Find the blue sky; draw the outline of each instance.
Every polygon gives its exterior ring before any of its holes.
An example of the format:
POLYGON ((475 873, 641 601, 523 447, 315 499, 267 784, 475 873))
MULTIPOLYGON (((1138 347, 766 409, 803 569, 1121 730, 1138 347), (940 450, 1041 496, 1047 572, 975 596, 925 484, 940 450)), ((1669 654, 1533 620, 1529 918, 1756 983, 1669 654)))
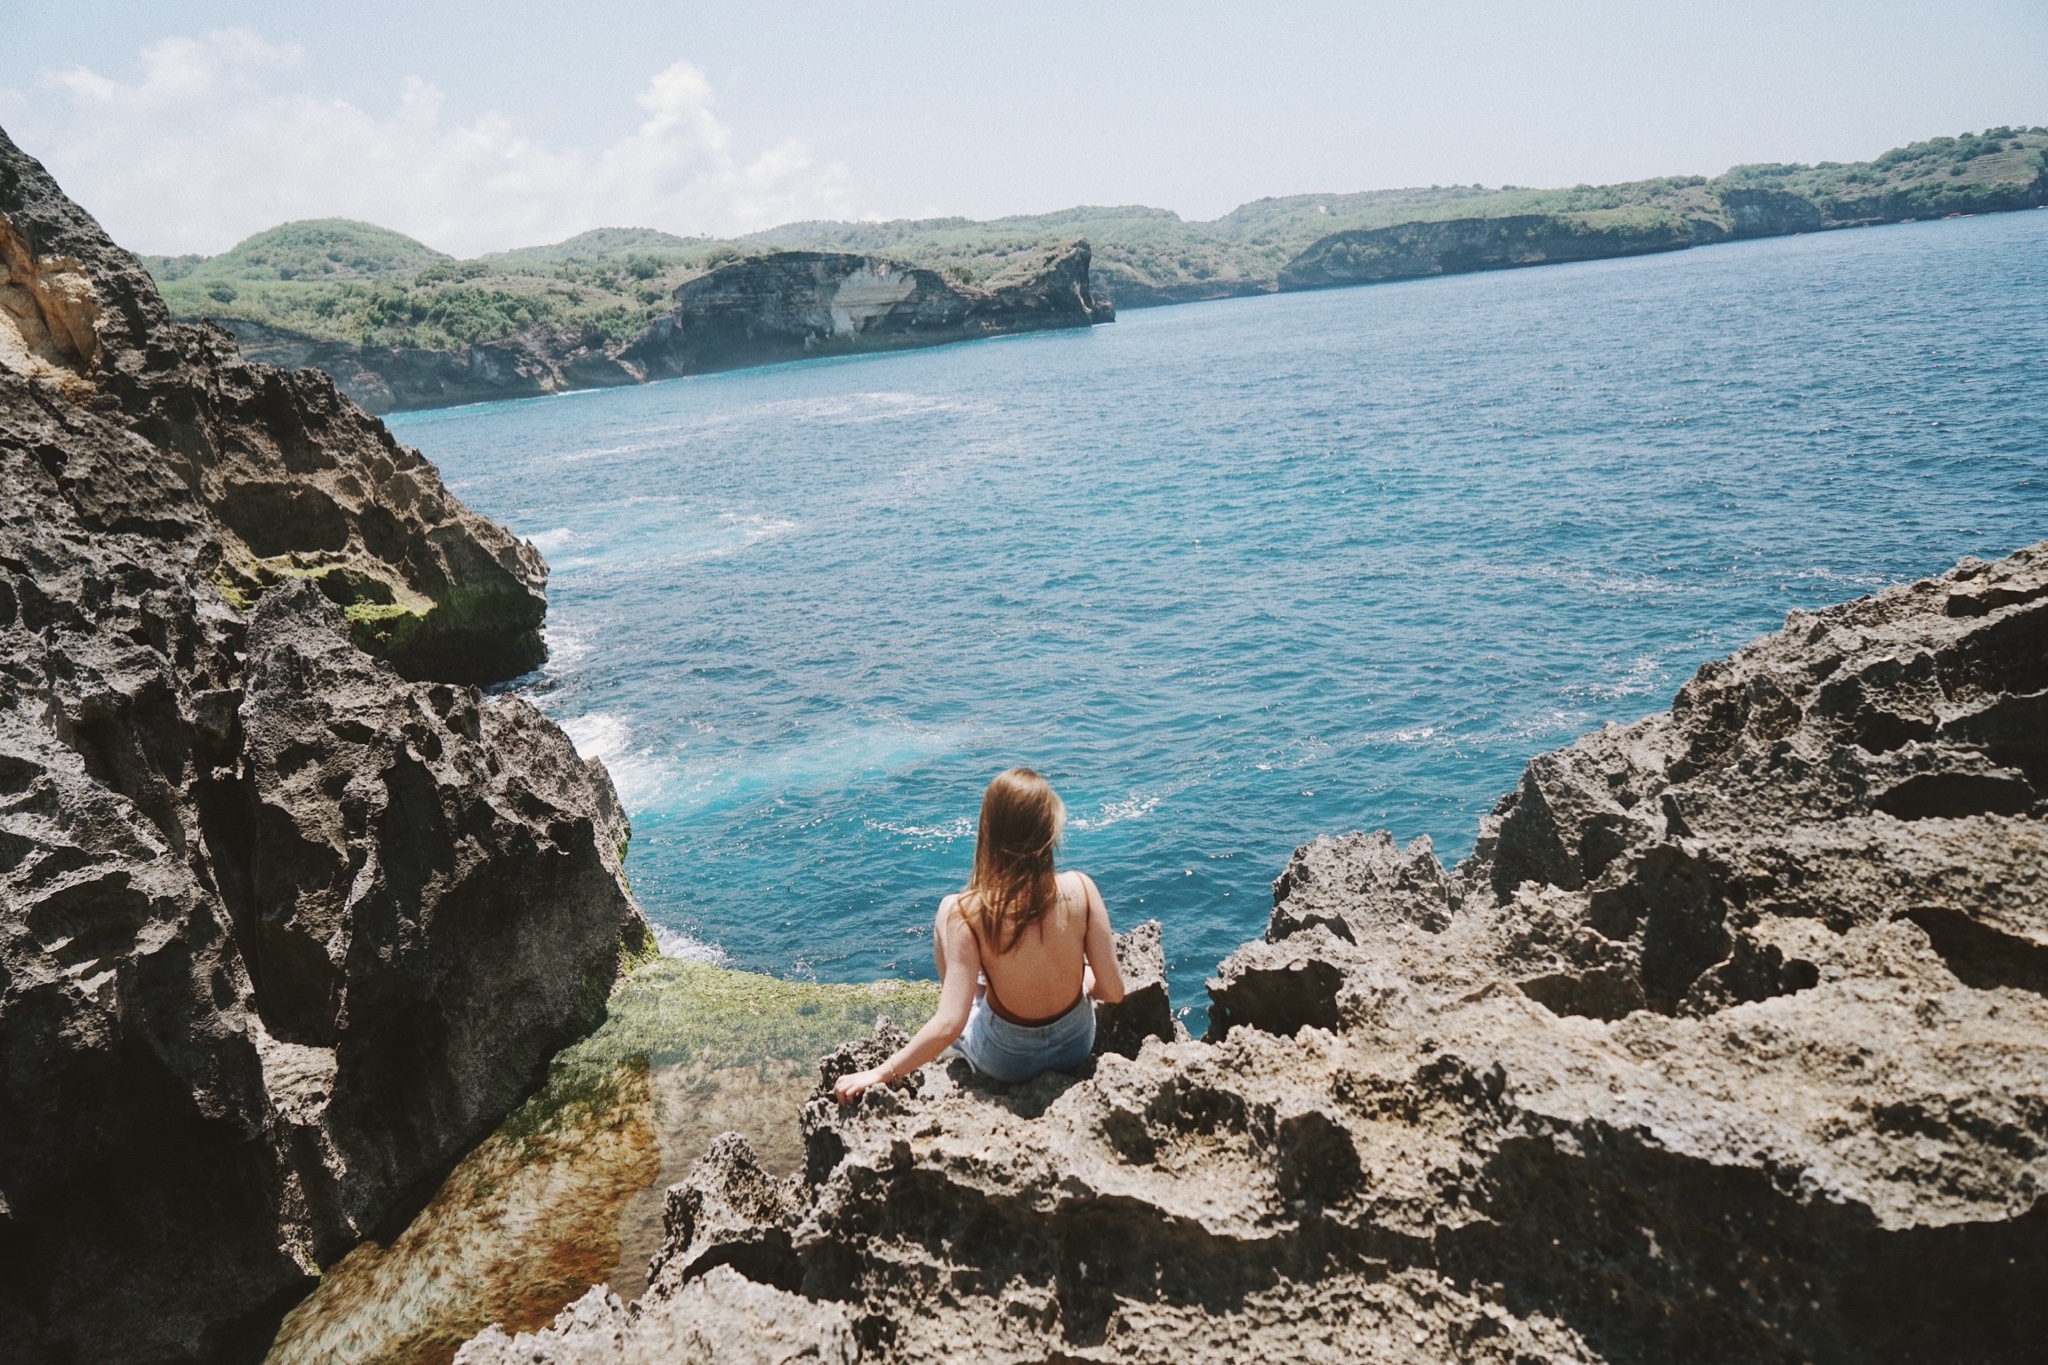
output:
POLYGON ((998 215, 1093 203, 1150 203, 1203 219, 1262 195, 1469 182, 1553 185, 1722 169, 1738 161, 1858 159, 1913 138, 2005 123, 2048 123, 2048 3, 1978 3, 1412 4, 873 4, 503 3, 457 6, 375 0, 321 4, 103 0, 87 5, 1 1, 0 120, 125 242, 141 250, 216 251, 277 220, 331 214, 371 218, 461 254, 509 247, 616 222, 722 235, 806 216, 998 215))

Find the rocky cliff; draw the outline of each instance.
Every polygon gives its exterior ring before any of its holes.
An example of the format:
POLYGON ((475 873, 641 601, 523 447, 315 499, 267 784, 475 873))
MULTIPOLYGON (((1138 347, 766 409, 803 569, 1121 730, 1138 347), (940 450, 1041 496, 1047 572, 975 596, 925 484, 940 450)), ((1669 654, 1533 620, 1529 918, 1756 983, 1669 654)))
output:
POLYGON ((1401 848, 1385 833, 1319 840, 1299 850, 1278 881, 1268 935, 1221 964, 1206 1041, 1151 1041, 1092 1070, 1006 1088, 936 1065, 843 1111, 828 1098, 831 1081, 894 1045, 887 1029, 828 1058, 803 1119, 807 1169, 778 1181, 735 1139, 721 1140, 667 1199, 666 1241, 635 1304, 596 1287, 539 1333, 485 1332, 457 1357, 465 1365, 738 1360, 2018 1361, 2039 1359, 2048 1305, 2048 774, 2048 542, 1812 615, 1701 669, 1665 713, 1538 758, 1486 821, 1472 860, 1447 873, 1423 839, 1401 848))
POLYGON ((9 1361, 222 1361, 259 1354, 282 1311, 364 1233, 407 1212, 445 1168, 537 1084, 549 1057, 599 1018, 623 951, 644 951, 646 932, 618 877, 626 826, 607 778, 529 705, 476 690, 538 662, 545 567, 536 553, 449 496, 431 465, 340 395, 325 375, 246 363, 225 331, 171 324, 148 275, 0 133, 0 892, 0 1342, 9 1361))
MULTIPOLYGON (((1899 184, 1865 169, 1825 194, 1719 181, 1673 192, 1664 200, 1621 209, 1463 218, 1334 232, 1315 241, 1279 270, 1278 289, 1300 290, 1522 266, 1619 257, 1745 239, 1984 212, 2006 212, 2048 205, 2048 155, 2028 151, 2020 169, 1986 181, 1981 171, 1966 180, 1933 174, 1899 184)), ((1956 176, 1969 174, 1966 164, 1952 166, 1956 176)))
POLYGON ((784 252, 720 267, 676 290, 676 309, 625 348, 623 359, 643 367, 651 379, 820 355, 922 346, 1010 333, 1085 326, 1113 320, 1113 310, 1089 290, 1089 245, 1079 240, 1045 253, 984 288, 957 284, 932 271, 876 257, 816 252, 784 252))
POLYGON ((1314 243, 1280 270, 1279 288, 1296 290, 1651 253, 1687 248, 1695 243, 1694 225, 1678 218, 1600 223, 1601 215, 1523 214, 1509 216, 1406 223, 1390 227, 1334 233, 1314 243))
POLYGON ((672 308, 638 336, 616 345, 592 329, 542 328, 456 350, 366 347, 323 341, 254 322, 230 322, 246 356, 288 369, 315 368, 328 372, 345 395, 377 413, 618 385, 824 355, 916 347, 1037 330, 1084 327, 1113 320, 1114 309, 1090 288, 1088 243, 1076 241, 1032 255, 983 287, 956 283, 935 272, 876 256, 814 252, 778 252, 724 264, 678 287, 672 308))

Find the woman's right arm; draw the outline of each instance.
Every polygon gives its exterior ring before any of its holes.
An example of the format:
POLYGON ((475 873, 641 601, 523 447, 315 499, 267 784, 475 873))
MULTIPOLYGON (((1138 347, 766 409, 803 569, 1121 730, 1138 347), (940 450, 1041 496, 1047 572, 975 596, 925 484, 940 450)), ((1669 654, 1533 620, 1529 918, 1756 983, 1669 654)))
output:
POLYGON ((1093 978, 1089 991, 1097 1001, 1114 1005, 1124 999, 1125 987, 1115 953, 1114 940, 1105 904, 1093 881, 1084 873, 1079 873, 1087 896, 1087 924, 1084 940, 1084 954, 1093 978))

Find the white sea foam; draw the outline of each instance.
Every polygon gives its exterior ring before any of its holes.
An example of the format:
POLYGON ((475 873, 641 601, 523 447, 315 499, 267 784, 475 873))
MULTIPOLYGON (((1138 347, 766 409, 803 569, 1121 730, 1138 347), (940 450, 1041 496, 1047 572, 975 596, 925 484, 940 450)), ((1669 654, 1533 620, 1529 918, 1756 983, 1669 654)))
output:
POLYGON ((1137 793, 1122 800, 1104 803, 1094 816, 1074 816, 1067 821, 1071 828, 1084 831, 1102 829, 1131 820, 1142 819, 1158 808, 1162 797, 1158 794, 1137 793))
POLYGON ((645 746, 634 747, 630 728, 620 717, 604 712, 592 712, 560 723, 582 758, 603 762, 629 815, 657 805, 676 780, 676 768, 645 746))
POLYGON ((938 824, 924 825, 864 819, 863 824, 872 831, 894 834, 918 840, 952 841, 973 836, 975 832, 975 820, 971 817, 963 815, 938 824))
POLYGON ((545 555, 554 555, 578 539, 576 533, 569 527, 559 527, 532 535, 528 538, 530 543, 545 555))
POLYGON ((717 966, 730 966, 731 958, 723 949, 714 944, 705 942, 685 933, 673 930, 655 923, 652 927, 660 951, 663 956, 680 960, 705 963, 717 966))
POLYGON ((605 712, 592 712, 562 722, 562 727, 583 759, 606 760, 617 756, 624 751, 630 732, 624 720, 605 712))
POLYGON ((828 791, 903 770, 958 748, 966 732, 956 727, 927 729, 896 722, 863 722, 778 749, 756 749, 741 755, 723 755, 665 772, 660 794, 665 815, 692 815, 713 809, 743 805, 765 796, 783 793, 828 791))
POLYGON ((967 403, 908 392, 871 391, 861 393, 783 400, 759 405, 756 412, 787 420, 828 422, 838 424, 861 424, 893 421, 939 413, 969 413, 988 410, 988 405, 967 403))
POLYGON ((1624 675, 1606 682, 1589 684, 1583 689, 1588 695, 1604 700, 1617 700, 1631 696, 1645 695, 1660 690, 1665 671, 1659 659, 1649 654, 1641 654, 1633 660, 1624 675))
POLYGON ((725 532, 724 542, 684 555, 684 561, 720 558, 739 552, 763 541, 779 538, 799 529, 799 523, 792 519, 759 514, 747 514, 729 512, 720 514, 719 523, 725 532))
POLYGON ((543 632, 549 655, 547 663, 543 665, 543 673, 558 678, 575 671, 592 650, 592 639, 587 633, 550 622, 543 632))
POLYGON ((1426 743, 1437 738, 1442 732, 1441 726, 1425 725, 1398 729, 1386 732, 1380 737, 1387 743, 1410 745, 1426 743))

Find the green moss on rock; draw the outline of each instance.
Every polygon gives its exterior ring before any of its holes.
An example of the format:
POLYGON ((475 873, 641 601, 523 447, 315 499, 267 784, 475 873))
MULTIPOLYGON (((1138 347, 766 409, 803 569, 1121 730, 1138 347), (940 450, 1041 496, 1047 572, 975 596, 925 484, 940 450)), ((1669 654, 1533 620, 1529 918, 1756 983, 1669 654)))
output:
POLYGON ((622 1076, 652 1068, 687 1066, 716 1070, 778 1062, 810 1062, 844 1041, 870 1033, 877 1016, 886 1015, 908 1029, 921 1025, 937 1007, 937 982, 884 981, 862 985, 805 983, 657 956, 638 965, 611 996, 604 1021, 591 1035, 556 1056, 543 1089, 507 1120, 501 1132, 538 1150, 546 1136, 599 1119, 620 1100, 622 1076))

